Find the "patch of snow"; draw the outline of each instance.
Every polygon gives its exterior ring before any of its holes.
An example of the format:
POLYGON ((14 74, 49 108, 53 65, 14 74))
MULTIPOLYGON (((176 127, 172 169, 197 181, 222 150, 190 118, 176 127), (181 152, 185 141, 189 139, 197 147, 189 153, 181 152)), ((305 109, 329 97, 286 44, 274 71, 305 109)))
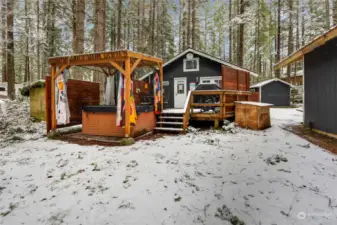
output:
POLYGON ((236 133, 240 130, 238 129, 237 129, 234 122, 227 123, 229 122, 228 120, 224 120, 224 123, 222 127, 224 131, 231 133, 236 133))
POLYGON ((45 122, 35 122, 30 116, 30 110, 28 101, 21 101, 17 100, 15 101, 5 100, 1 100, 0 103, 0 147, 6 146, 17 142, 21 142, 31 140, 36 140, 45 136, 46 128, 45 122))
POLYGON ((250 105, 261 106, 273 106, 273 104, 265 103, 257 102, 243 101, 235 101, 235 103, 244 104, 250 105))
POLYGON ((195 133, 199 131, 200 129, 192 127, 193 126, 190 126, 187 128, 187 132, 190 133, 195 133))
MULTIPOLYGON (((178 114, 182 114, 184 113, 184 109, 180 109, 172 108, 170 109, 164 109, 163 112, 164 113, 178 114)), ((197 113, 201 112, 201 109, 193 109, 194 114, 195 113, 197 113)))
POLYGON ((82 146, 47 139, 29 140, 22 143, 14 143, 0 149, 0 172, 1 176, 0 183, 0 224, 90 224, 94 225, 107 224, 229 224, 228 220, 236 217, 247 224, 299 224, 314 225, 319 224, 332 225, 337 223, 336 209, 337 205, 337 161, 335 156, 299 137, 282 129, 280 125, 299 122, 303 114, 293 109, 275 109, 271 108, 272 127, 263 131, 240 129, 240 133, 232 134, 217 130, 202 131, 185 135, 169 136, 154 140, 137 141, 133 146, 121 147, 82 146))
POLYGON ((270 108, 271 119, 272 121, 272 125, 280 125, 285 124, 283 125, 290 124, 299 123, 303 122, 303 112, 299 111, 295 108, 270 108))

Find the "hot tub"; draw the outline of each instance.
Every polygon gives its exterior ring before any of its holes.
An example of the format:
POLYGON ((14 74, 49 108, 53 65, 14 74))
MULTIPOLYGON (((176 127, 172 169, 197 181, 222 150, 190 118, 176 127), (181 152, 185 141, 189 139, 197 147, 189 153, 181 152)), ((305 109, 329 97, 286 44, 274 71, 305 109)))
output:
MULTIPOLYGON (((125 128, 116 126, 116 106, 103 106, 96 105, 92 106, 86 106, 82 107, 82 134, 104 136, 125 137, 125 128)), ((143 106, 136 106, 137 116, 136 126, 131 127, 131 136, 136 137, 153 130, 156 125, 156 119, 154 111, 154 107, 151 105, 145 105, 143 106)))

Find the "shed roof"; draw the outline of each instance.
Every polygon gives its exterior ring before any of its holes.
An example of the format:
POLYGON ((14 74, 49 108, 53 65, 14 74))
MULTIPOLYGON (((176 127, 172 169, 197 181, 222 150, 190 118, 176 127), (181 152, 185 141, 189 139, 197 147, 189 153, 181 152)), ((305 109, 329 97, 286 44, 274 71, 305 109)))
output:
POLYGON ((323 34, 317 37, 309 43, 299 49, 295 52, 281 60, 281 61, 274 65, 274 70, 279 69, 289 64, 297 61, 302 59, 304 55, 312 51, 316 48, 324 44, 328 41, 337 37, 337 26, 335 26, 323 34))
POLYGON ((267 80, 251 85, 250 88, 256 88, 261 87, 272 82, 276 82, 275 81, 283 83, 290 86, 290 87, 294 87, 293 85, 287 82, 277 78, 273 78, 275 79, 271 79, 267 80))
MULTIPOLYGON (((194 54, 198 55, 213 61, 229 67, 234 69, 246 72, 248 72, 252 75, 257 77, 258 75, 258 74, 254 72, 247 69, 241 67, 237 65, 230 63, 218 58, 212 56, 206 53, 190 48, 189 48, 175 56, 171 59, 163 64, 163 67, 170 64, 184 55, 190 52, 194 54)), ((146 78, 152 74, 152 72, 148 73, 139 79, 142 80, 146 78)))

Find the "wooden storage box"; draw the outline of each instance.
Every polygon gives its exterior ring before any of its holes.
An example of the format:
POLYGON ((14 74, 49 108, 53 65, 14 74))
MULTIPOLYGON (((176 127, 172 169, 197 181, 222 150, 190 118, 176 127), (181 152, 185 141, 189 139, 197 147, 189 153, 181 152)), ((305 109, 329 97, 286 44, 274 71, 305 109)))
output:
POLYGON ((240 127, 253 129, 256 130, 262 130, 267 128, 271 126, 270 117, 270 108, 273 104, 262 103, 256 102, 239 101, 235 102, 235 121, 240 127))

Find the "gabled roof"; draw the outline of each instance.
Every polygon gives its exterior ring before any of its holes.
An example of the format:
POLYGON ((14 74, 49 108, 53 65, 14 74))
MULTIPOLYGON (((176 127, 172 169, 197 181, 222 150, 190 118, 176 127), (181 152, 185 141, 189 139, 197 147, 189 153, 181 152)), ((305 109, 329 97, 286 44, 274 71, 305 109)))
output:
POLYGON ((283 83, 291 87, 295 87, 293 85, 287 82, 277 78, 273 78, 275 79, 271 79, 267 80, 251 85, 250 88, 258 88, 270 83, 276 81, 283 83))
POLYGON ((337 37, 337 26, 335 26, 323 34, 317 37, 309 43, 299 49, 295 52, 281 60, 281 61, 274 65, 274 70, 279 69, 289 64, 297 61, 303 58, 304 55, 312 51, 316 48, 324 44, 328 41, 337 37))
MULTIPOLYGON (((163 64, 163 67, 170 64, 181 57, 190 52, 194 54, 208 59, 221 64, 240 71, 249 72, 251 76, 252 75, 257 77, 258 75, 258 74, 254 72, 236 65, 225 61, 221 59, 214 57, 206 53, 190 48, 189 48, 184 51, 180 53, 168 61, 163 64)), ((154 72, 151 72, 147 74, 140 78, 140 80, 142 80, 146 78, 154 72)))

